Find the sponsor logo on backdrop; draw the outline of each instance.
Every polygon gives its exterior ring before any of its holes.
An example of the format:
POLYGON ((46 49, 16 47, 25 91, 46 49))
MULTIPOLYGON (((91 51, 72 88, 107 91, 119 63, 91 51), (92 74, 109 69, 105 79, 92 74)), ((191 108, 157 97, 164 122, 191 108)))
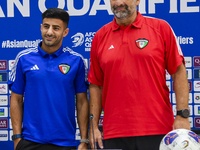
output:
POLYGON ((13 130, 10 130, 10 138, 9 136, 11 142, 12 140, 13 130))
POLYGON ((15 62, 15 60, 9 60, 9 69, 10 71, 13 67, 15 62))
POLYGON ((189 117, 189 121, 191 129, 193 126, 193 117, 189 117))
POLYGON ((91 49, 92 41, 94 36, 96 32, 92 32, 80 33, 79 32, 77 33, 71 37, 73 45, 72 47, 78 47, 83 45, 84 43, 85 51, 88 51, 88 53, 91 49))
POLYGON ((170 92, 171 90, 171 82, 170 81, 166 81, 166 84, 169 90, 170 92))
POLYGON ((2 42, 2 48, 31 48, 39 46, 37 45, 43 40, 39 39, 38 40, 32 41, 25 40, 23 41, 19 41, 15 40, 11 41, 12 40, 7 40, 2 42))
POLYGON ((195 96, 195 100, 199 100, 200 98, 200 96, 195 96))
POLYGON ((169 74, 167 70, 165 70, 166 72, 166 80, 170 80, 171 79, 171 75, 169 74))
POLYGON ((185 61, 186 65, 185 63, 186 67, 192 67, 192 58, 190 57, 184 57, 185 61))
POLYGON ((194 69, 194 79, 200 79, 200 69, 194 69))
POLYGON ((0 131, 0 141, 8 141, 8 131, 0 131))
POLYGON ((8 96, 6 95, 0 95, 0 106, 7 105, 8 105, 8 96))
POLYGON ((195 120, 195 127, 200 128, 200 117, 196 117, 194 118, 195 120))
POLYGON ((200 103, 200 93, 194 93, 194 103, 200 103))
POLYGON ((0 117, 8 117, 8 108, 6 107, 0 107, 0 117))
POLYGON ((187 79, 192 79, 192 70, 190 69, 186 69, 187 73, 187 79))
POLYGON ((7 84, 0 84, 0 94, 7 94, 8 92, 7 84))
POLYGON ((7 72, 0 72, 0 82, 7 82, 7 72))
POLYGON ((200 67, 200 57, 195 57, 193 58, 194 62, 193 60, 194 66, 195 67, 200 67))
POLYGON ((193 102, 192 95, 192 93, 189 93, 189 98, 188 102, 191 103, 193 102))
POLYGON ((103 126, 103 118, 101 118, 100 117, 98 126, 101 127, 103 126))
POLYGON ((194 115, 198 115, 199 117, 200 113, 200 105, 194 105, 194 115))
POLYGON ((7 70, 7 61, 5 60, 0 60, 0 70, 7 70))
POLYGON ((8 119, 0 119, 0 129, 8 129, 8 119))
POLYGON ((192 81, 188 81, 189 91, 192 91, 192 81))
POLYGON ((200 91, 200 81, 194 81, 194 91, 200 91))
POLYGON ((5 109, 4 108, 0 108, 0 116, 4 116, 5 114, 5 109))
POLYGON ((12 129, 12 123, 10 118, 9 120, 9 122, 10 126, 9 124, 10 129, 12 129))

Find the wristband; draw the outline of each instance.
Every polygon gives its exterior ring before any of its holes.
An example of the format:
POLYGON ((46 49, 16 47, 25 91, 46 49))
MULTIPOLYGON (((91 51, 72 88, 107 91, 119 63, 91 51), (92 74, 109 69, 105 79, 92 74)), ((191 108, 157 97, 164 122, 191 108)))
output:
POLYGON ((87 139, 82 139, 79 141, 87 144, 89 144, 89 140, 87 139))
POLYGON ((14 134, 16 135, 12 135, 12 140, 14 140, 18 138, 22 138, 22 134, 14 134))

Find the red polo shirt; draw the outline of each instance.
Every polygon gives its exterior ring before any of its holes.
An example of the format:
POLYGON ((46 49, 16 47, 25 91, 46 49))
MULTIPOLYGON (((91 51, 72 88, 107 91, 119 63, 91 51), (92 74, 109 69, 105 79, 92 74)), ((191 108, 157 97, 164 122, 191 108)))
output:
POLYGON ((174 122, 173 114, 169 98, 169 90, 166 84, 165 73, 165 68, 171 74, 175 73, 178 66, 182 64, 183 60, 183 56, 179 44, 176 42, 176 38, 169 24, 163 20, 153 18, 145 17, 138 12, 138 15, 134 23, 126 27, 117 25, 115 19, 111 22, 101 28, 96 34, 93 39, 91 51, 91 64, 88 78, 89 82, 96 85, 103 86, 103 96, 102 103, 104 111, 103 127, 104 135, 104 139, 119 137, 123 137, 149 135, 154 135, 165 134, 172 130, 173 120, 174 122))

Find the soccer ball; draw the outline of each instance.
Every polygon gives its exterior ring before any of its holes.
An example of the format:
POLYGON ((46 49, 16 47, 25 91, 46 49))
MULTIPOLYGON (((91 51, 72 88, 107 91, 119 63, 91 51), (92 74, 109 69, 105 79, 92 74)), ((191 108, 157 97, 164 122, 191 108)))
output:
POLYGON ((164 136, 160 144, 160 150, 200 150, 200 137, 196 134, 193 132, 189 130, 183 129, 177 129, 170 132, 164 136))

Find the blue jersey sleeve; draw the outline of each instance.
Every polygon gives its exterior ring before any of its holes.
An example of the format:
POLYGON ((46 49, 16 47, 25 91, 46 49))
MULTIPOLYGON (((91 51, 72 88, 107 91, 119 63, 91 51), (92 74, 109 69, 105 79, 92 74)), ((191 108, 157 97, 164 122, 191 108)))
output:
POLYGON ((9 89, 11 90, 15 93, 22 95, 24 94, 25 84, 25 78, 23 72, 22 67, 21 63, 22 64, 19 58, 17 57, 16 57, 14 66, 13 67, 10 74, 9 75, 9 83, 8 81, 9 89))
POLYGON ((87 76, 87 69, 83 59, 80 59, 78 69, 75 80, 75 91, 76 93, 80 93, 87 92, 88 85, 87 76))

